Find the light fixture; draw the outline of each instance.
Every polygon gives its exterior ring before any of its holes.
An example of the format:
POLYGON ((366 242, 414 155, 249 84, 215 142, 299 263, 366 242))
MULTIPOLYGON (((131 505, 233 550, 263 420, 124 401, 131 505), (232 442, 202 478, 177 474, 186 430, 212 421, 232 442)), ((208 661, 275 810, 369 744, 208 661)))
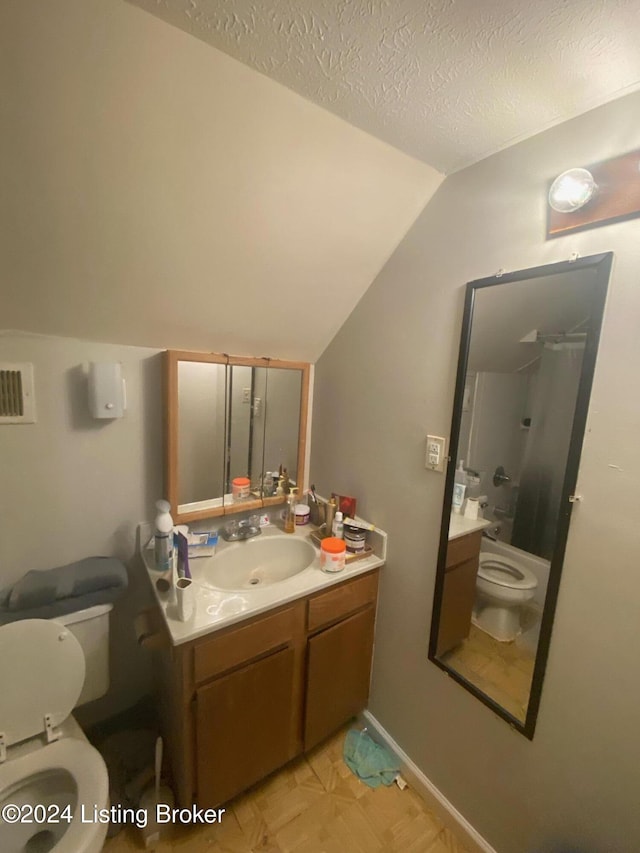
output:
POLYGON ((555 179, 550 188, 548 198, 549 204, 552 209, 560 213, 571 213, 578 210, 586 205, 594 195, 598 188, 591 172, 583 168, 574 168, 564 172, 555 179))

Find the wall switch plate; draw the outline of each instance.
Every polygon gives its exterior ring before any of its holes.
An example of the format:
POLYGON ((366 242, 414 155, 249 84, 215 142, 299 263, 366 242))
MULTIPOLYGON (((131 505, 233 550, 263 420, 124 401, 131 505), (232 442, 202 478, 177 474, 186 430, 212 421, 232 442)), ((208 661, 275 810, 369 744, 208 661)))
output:
POLYGON ((426 443, 425 466, 428 470, 444 473, 447 460, 448 462, 447 451, 447 439, 443 437, 431 435, 427 435, 426 443))

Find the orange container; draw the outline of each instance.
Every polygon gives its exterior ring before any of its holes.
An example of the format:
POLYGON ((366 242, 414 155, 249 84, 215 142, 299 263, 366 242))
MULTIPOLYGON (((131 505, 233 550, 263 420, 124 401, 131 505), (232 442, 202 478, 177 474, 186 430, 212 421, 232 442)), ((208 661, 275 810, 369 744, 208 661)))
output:
POLYGON ((346 564, 346 545, 344 540, 334 537, 327 537, 321 541, 321 554, 320 561, 322 570, 328 572, 338 572, 344 569, 346 564))
POLYGON ((250 482, 249 478, 241 477, 237 477, 232 480, 232 496, 234 500, 240 500, 248 498, 250 495, 250 482))

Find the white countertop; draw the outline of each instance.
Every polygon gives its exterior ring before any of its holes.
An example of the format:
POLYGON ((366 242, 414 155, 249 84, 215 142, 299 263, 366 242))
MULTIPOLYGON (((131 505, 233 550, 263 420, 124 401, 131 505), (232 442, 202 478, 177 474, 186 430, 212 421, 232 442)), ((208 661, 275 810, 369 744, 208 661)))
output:
POLYGON ((466 518, 461 514, 457 514, 452 512, 450 516, 449 531, 448 540, 456 539, 460 537, 483 529, 496 523, 483 518, 473 519, 466 518))
MULTIPOLYGON (((311 565, 294 576, 276 583, 266 584, 251 589, 231 590, 216 588, 205 580, 206 565, 217 557, 190 559, 189 564, 193 581, 194 605, 190 618, 184 622, 179 620, 173 592, 161 593, 155 588, 158 575, 153 566, 153 550, 145 547, 152 533, 151 524, 139 524, 140 552, 152 587, 170 635, 173 645, 179 645, 264 612, 370 571, 385 564, 387 534, 377 529, 368 533, 368 541, 374 553, 366 558, 348 562, 344 570, 336 573, 326 573, 320 567, 320 551, 309 538, 309 534, 314 528, 309 525, 299 526, 292 536, 309 539, 317 554, 311 565)), ((261 536, 282 535, 282 529, 275 524, 264 527, 261 536)), ((236 543, 228 543, 220 538, 215 555, 236 543)))

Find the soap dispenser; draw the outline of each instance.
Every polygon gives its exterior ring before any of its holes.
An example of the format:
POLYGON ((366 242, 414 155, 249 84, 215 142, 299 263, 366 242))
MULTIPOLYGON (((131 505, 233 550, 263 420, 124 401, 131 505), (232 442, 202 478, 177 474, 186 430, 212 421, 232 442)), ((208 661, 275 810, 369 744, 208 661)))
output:
POLYGON ((295 533, 295 508, 297 499, 296 496, 297 488, 291 488, 288 498, 286 514, 285 515, 285 520, 284 529, 285 533, 295 533))

